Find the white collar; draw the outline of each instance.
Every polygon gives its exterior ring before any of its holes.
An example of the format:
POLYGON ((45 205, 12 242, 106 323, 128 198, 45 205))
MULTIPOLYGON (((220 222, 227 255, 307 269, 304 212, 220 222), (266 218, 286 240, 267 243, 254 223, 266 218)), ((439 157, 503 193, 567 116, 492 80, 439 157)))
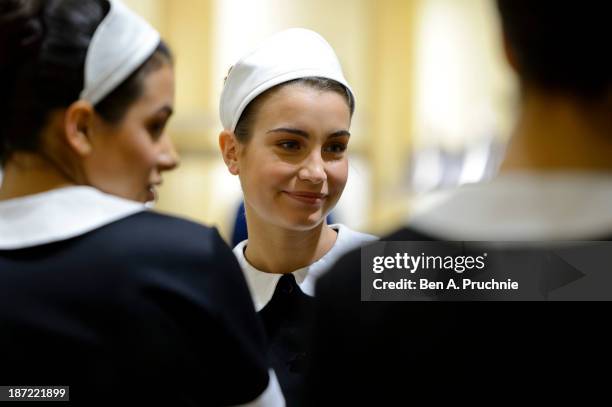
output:
MULTIPOLYGON (((310 296, 314 296, 316 280, 329 269, 342 255, 355 248, 372 241, 377 240, 375 236, 354 231, 341 224, 329 225, 338 232, 337 240, 332 247, 321 259, 310 265, 292 272, 298 285, 303 292, 310 296)), ((276 286, 282 275, 263 272, 257 269, 250 264, 245 257, 243 253, 249 240, 245 240, 237 245, 233 250, 243 271, 253 298, 256 310, 259 311, 270 301, 274 293, 276 286)))
POLYGON ((26 248, 68 239, 78 236, 115 221, 146 209, 144 204, 105 194, 94 188, 83 186, 77 186, 56 189, 46 192, 0 202, 0 249, 7 250, 26 248))
POLYGON ((416 229, 439 238, 476 241, 573 240, 594 239, 612 234, 612 173, 560 172, 540 173, 519 172, 500 175, 489 182, 464 186, 452 191, 436 193, 416 200, 414 215, 409 224, 416 229))

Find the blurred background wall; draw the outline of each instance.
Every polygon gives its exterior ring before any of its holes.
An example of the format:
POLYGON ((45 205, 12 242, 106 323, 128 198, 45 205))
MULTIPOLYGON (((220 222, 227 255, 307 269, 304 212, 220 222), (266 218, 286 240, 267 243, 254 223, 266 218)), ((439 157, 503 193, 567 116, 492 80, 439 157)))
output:
POLYGON ((218 226, 224 238, 229 238, 241 196, 238 179, 230 175, 223 164, 217 145, 217 136, 221 129, 217 107, 223 80, 230 66, 246 51, 271 34, 288 27, 306 27, 321 33, 334 47, 343 65, 346 77, 355 89, 357 104, 349 153, 351 170, 346 191, 334 213, 334 218, 354 228, 379 234, 399 227, 409 216, 411 203, 415 196, 434 190, 482 180, 493 175, 503 151, 513 118, 516 98, 515 80, 505 65, 497 18, 492 0, 124 0, 128 5, 146 18, 158 28, 175 53, 177 81, 176 114, 169 127, 182 159, 179 169, 166 175, 157 209, 218 226))

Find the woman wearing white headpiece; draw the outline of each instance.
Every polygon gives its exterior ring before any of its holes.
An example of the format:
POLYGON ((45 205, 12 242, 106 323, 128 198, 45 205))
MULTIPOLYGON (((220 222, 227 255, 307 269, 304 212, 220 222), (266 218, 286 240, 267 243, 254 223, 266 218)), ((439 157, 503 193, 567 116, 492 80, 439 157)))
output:
POLYGON ((152 27, 116 0, 3 0, 0 4, 0 159, 5 173, 0 196, 0 347, 3 351, 0 384, 70 386, 70 400, 85 405, 109 405, 130 400, 138 404, 191 405, 284 405, 278 385, 263 356, 264 340, 239 265, 215 230, 146 210, 145 202, 153 200, 163 172, 177 166, 177 156, 164 127, 173 110, 174 78, 171 55, 152 27))
POLYGON ((343 74, 338 60, 331 46, 318 34, 304 29, 290 29, 274 35, 235 64, 228 74, 220 101, 220 115, 224 129, 219 138, 221 151, 230 173, 239 176, 244 195, 248 240, 237 245, 234 250, 246 276, 256 308, 262 317, 269 339, 272 362, 289 405, 298 399, 303 370, 307 357, 303 348, 304 327, 316 279, 330 267, 341 254, 376 238, 352 230, 342 225, 327 225, 326 218, 340 198, 348 178, 347 148, 350 138, 350 127, 355 101, 354 95, 343 74))

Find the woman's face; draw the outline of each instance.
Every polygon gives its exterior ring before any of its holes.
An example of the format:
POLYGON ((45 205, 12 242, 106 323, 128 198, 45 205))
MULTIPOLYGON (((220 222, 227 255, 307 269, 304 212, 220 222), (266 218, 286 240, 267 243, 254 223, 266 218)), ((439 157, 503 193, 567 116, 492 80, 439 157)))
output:
POLYGON ((335 92, 318 90, 298 84, 283 86, 264 98, 257 110, 250 139, 246 144, 238 144, 238 170, 248 212, 268 223, 294 230, 308 230, 320 224, 337 203, 344 189, 348 175, 348 165, 346 150, 350 136, 349 130, 351 118, 349 107, 344 97, 335 92))
POLYGON ((90 184, 104 192, 135 201, 145 202, 155 200, 155 187, 162 183, 162 173, 177 166, 178 158, 172 142, 165 130, 165 126, 173 111, 174 97, 174 73, 171 64, 164 64, 163 66, 147 75, 144 80, 142 96, 132 104, 122 120, 117 124, 109 124, 96 115, 94 129, 94 135, 91 139, 93 153, 86 159, 85 170, 87 179, 90 184))

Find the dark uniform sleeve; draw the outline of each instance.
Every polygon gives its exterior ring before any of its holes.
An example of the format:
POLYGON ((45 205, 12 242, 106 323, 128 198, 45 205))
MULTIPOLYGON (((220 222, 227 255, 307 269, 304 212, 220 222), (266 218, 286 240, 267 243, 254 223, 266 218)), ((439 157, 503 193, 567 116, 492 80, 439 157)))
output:
MULTIPOLYGON (((143 387, 149 389, 153 388, 174 404, 201 405, 230 405, 246 403, 257 399, 269 386, 269 370, 265 352, 263 331, 257 318, 246 283, 231 249, 225 244, 215 229, 198 228, 177 240, 167 242, 167 246, 150 255, 144 265, 125 273, 130 279, 121 285, 122 298, 119 305, 128 312, 121 319, 122 331, 131 333, 124 351, 139 382, 144 380, 143 387)), ((133 264, 143 264, 140 260, 133 264)))
POLYGON ((306 374, 304 400, 306 406, 346 404, 348 395, 359 393, 359 383, 348 378, 359 363, 359 317, 360 271, 359 267, 360 251, 355 250, 343 256, 329 272, 318 280, 316 288, 310 343, 311 362, 306 374))
POLYGON ((270 379, 263 332, 241 271, 235 258, 216 230, 183 220, 149 212, 142 212, 75 238, 27 249, 0 253, 0 346, 3 350, 0 380, 5 385, 53 385, 70 386, 70 404, 91 406, 124 404, 129 405, 207 406, 241 404, 272 399, 267 405, 283 404, 277 381, 270 379))

